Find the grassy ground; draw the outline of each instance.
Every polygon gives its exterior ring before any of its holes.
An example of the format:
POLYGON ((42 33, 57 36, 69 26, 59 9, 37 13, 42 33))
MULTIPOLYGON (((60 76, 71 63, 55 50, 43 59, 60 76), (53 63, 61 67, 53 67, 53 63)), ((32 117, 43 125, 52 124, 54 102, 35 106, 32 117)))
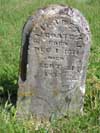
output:
MULTIPOLYGON (((1 107, 0 110, 0 133, 7 133, 5 132, 14 133, 35 133, 33 132, 40 133, 46 133, 48 132, 53 133, 51 132, 58 133, 82 133, 80 132, 89 133, 99 133, 100 131, 100 76, 100 36, 99 38, 100 32, 100 0, 8 0, 0 0, 0 96, 6 98, 8 95, 8 99, 10 102, 10 100, 15 99, 15 100, 13 100, 14 104, 16 100, 17 85, 18 76, 19 64, 19 60, 21 41, 21 33, 23 25, 28 17, 29 16, 35 11, 39 8, 55 3, 56 4, 67 4, 75 8, 78 8, 84 15, 87 19, 90 25, 92 35, 92 39, 91 52, 89 60, 87 76, 86 85, 86 91, 84 107, 84 115, 82 116, 77 116, 73 118, 69 117, 71 116, 66 116, 66 118, 63 118, 59 120, 54 120, 53 119, 48 129, 45 125, 40 126, 38 130, 36 132, 34 126, 34 123, 30 120, 31 121, 20 122, 16 120, 15 115, 16 109, 10 105, 5 103, 5 107, 1 107)), ((0 102, 2 102, 1 98, 0 102)))

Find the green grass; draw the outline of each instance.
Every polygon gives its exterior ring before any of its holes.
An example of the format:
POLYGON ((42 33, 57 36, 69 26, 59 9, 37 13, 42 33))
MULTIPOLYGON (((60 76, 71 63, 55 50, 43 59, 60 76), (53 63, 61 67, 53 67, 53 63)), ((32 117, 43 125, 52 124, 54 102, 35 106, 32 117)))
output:
MULTIPOLYGON (((36 131, 31 120, 27 122, 20 122, 16 120, 15 115, 14 116, 15 111, 14 107, 9 107, 9 105, 6 105, 6 107, 1 107, 0 110, 0 133, 7 133, 5 132, 14 133, 30 133, 28 132, 45 133, 51 132, 58 133, 80 133, 82 132, 87 133, 85 132, 92 133, 99 133, 100 131, 100 76, 100 23, 100 0, 8 0, 0 0, 0 96, 6 97, 9 96, 8 101, 13 100, 11 101, 16 102, 12 99, 16 100, 17 88, 18 88, 17 84, 19 69, 20 50, 21 44, 21 36, 22 28, 27 18, 31 15, 39 8, 44 7, 50 4, 65 4, 71 6, 80 10, 86 18, 88 20, 90 27, 92 35, 92 41, 89 61, 87 74, 86 87, 86 91, 84 107, 84 115, 82 116, 77 116, 73 118, 70 117, 72 116, 66 116, 66 118, 63 118, 59 120, 53 120, 50 125, 49 128, 46 128, 45 125, 40 126, 38 130, 36 131), (14 110, 13 114, 12 110, 14 110)), ((1 103, 3 101, 1 100, 0 100, 1 103)))

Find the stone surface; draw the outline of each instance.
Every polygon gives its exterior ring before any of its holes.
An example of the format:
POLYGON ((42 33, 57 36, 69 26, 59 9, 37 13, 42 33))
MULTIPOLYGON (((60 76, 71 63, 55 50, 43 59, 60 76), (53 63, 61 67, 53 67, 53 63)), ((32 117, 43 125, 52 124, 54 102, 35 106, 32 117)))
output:
POLYGON ((58 117, 66 113, 68 111, 73 111, 75 112, 82 111, 83 103, 84 99, 85 87, 86 71, 89 52, 90 46, 90 34, 89 27, 87 22, 81 13, 77 10, 69 7, 57 5, 53 5, 43 9, 38 10, 33 16, 31 16, 28 20, 24 26, 23 30, 22 39, 21 61, 20 68, 19 86, 18 95, 18 103, 17 101, 18 109, 18 114, 31 114, 34 116, 41 118, 50 118, 54 112, 58 117))

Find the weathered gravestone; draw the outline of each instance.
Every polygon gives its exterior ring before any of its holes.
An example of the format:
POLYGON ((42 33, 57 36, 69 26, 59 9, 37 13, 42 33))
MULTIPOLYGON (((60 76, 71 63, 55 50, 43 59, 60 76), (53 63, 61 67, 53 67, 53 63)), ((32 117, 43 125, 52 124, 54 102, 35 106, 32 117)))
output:
POLYGON ((48 119, 54 112, 58 116, 62 115, 68 111, 75 111, 73 112, 81 111, 83 106, 83 98, 85 91, 85 83, 87 63, 90 45, 90 36, 89 27, 85 19, 78 10, 69 7, 57 5, 54 5, 44 9, 40 9, 36 14, 29 18, 25 25, 23 29, 21 58, 20 75, 19 81, 18 100, 18 115, 31 114, 39 118, 44 118, 48 119))

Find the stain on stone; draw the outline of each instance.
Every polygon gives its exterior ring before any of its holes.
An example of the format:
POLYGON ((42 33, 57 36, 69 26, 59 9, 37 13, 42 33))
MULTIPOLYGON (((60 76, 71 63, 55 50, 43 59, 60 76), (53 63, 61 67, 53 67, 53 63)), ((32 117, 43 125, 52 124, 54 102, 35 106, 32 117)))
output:
POLYGON ((53 96, 58 96, 60 94, 59 89, 55 88, 54 90, 53 88, 53 96))
POLYGON ((26 36, 25 44, 23 45, 21 58, 20 71, 20 76, 23 82, 24 81, 26 80, 27 64, 27 60, 28 52, 29 41, 30 33, 27 35, 26 36))

